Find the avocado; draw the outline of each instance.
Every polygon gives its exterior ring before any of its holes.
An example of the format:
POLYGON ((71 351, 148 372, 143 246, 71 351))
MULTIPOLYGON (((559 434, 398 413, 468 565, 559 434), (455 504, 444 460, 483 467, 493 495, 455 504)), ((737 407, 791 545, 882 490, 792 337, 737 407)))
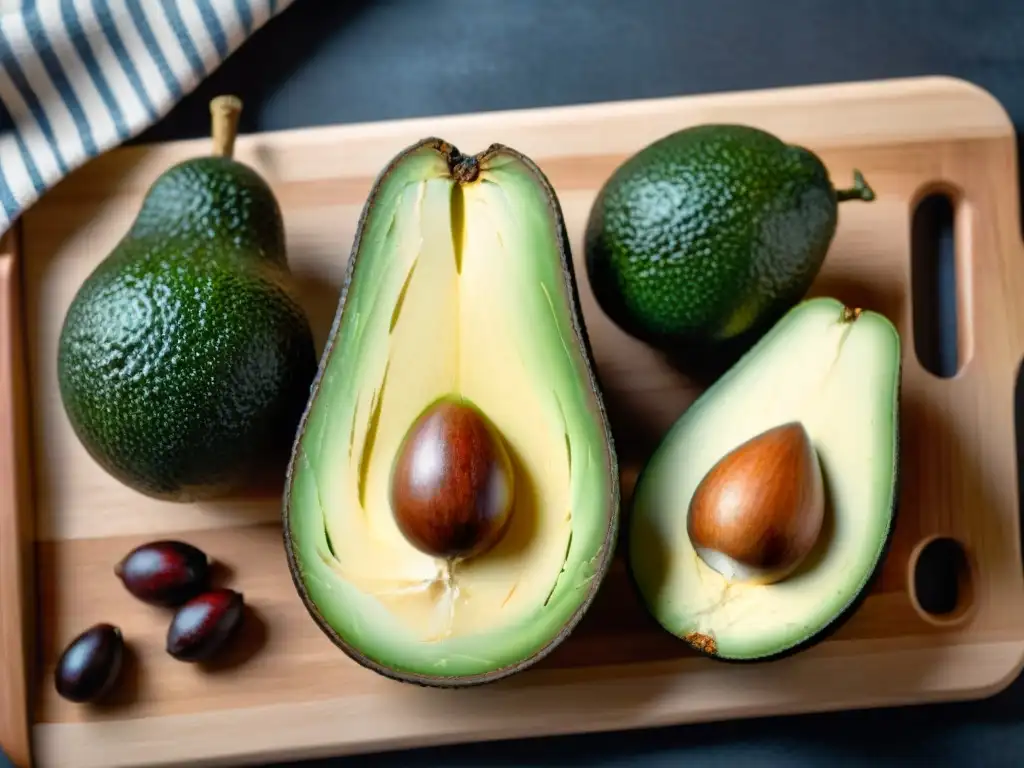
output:
POLYGON ((332 328, 294 445, 283 507, 284 546, 296 589, 317 626, 349 657, 384 676, 421 685, 451 687, 490 682, 527 668, 560 644, 588 609, 610 565, 618 528, 619 480, 616 454, 585 328, 560 203, 540 168, 518 151, 496 144, 471 157, 442 140, 430 137, 401 151, 378 175, 361 215, 332 328))
POLYGON ((64 409, 79 440, 101 467, 124 484, 150 497, 183 502, 282 486, 295 432, 318 364, 312 333, 289 270, 281 211, 269 184, 252 168, 231 157, 240 100, 220 96, 211 102, 214 137, 212 154, 189 158, 165 170, 150 186, 128 231, 78 288, 64 318, 57 351, 58 385, 64 409))
POLYGON ((776 658, 811 646, 842 625, 865 594, 886 552, 894 524, 898 494, 901 340, 893 325, 881 314, 849 308, 832 298, 815 298, 799 303, 725 374, 708 388, 667 432, 639 476, 632 500, 627 561, 643 603, 663 628, 715 659, 750 660, 776 658))
POLYGON ((836 191, 820 158, 806 148, 787 144, 764 130, 745 125, 703 124, 679 130, 648 145, 624 161, 605 182, 592 205, 585 233, 585 265, 598 306, 625 332, 671 353, 685 370, 719 373, 730 365, 806 293, 819 271, 836 230, 838 202, 851 199, 872 200, 875 194, 857 171, 853 189, 836 191))

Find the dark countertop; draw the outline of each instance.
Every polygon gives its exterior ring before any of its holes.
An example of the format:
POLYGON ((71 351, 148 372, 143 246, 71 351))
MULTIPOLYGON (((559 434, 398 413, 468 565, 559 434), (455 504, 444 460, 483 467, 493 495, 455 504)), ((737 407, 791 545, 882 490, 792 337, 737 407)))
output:
MULTIPOLYGON (((248 43, 141 140, 204 136, 208 130, 208 97, 229 88, 246 100, 241 130, 248 131, 437 114, 939 73, 964 77, 990 90, 1006 107, 1020 131, 1024 121, 1024 6, 1018 2, 930 0, 787 0, 770 4, 756 0, 564 0, 558 4, 541 0, 409 0, 402 2, 299 0, 248 43)), ((776 766, 954 764, 977 766, 1021 765, 1024 752, 1024 678, 996 697, 982 702, 824 715, 736 721, 716 724, 393 753, 374 762, 383 766, 479 765, 710 766, 776 766)), ((307 764, 321 768, 364 764, 364 757, 307 764)))

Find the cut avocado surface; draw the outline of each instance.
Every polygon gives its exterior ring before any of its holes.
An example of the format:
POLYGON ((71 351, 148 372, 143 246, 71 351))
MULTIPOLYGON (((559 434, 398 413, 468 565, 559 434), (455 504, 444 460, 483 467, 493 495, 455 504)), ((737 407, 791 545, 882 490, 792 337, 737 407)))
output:
MULTIPOLYGON (((401 152, 378 177, 362 214, 335 320, 294 448, 284 509, 286 549, 296 586, 315 621, 339 647, 359 662, 387 676, 422 684, 451 685, 485 682, 515 672, 540 658, 567 635, 591 602, 609 565, 616 535, 619 491, 616 457, 580 315, 576 286, 558 201, 541 171, 523 155, 497 144, 470 158, 442 140, 428 139, 401 152), (397 523, 392 484, 399 473, 410 484, 446 470, 438 456, 468 472, 463 442, 438 446, 443 429, 424 416, 441 403, 463 403, 461 435, 500 436, 514 479, 511 512, 494 545, 465 559, 441 556, 414 544, 397 523), (420 424, 420 464, 394 469, 413 425, 420 424)), ((427 519, 420 542, 431 542, 432 521, 427 519)), ((440 507, 421 495, 418 511, 440 507)), ((450 435, 460 431, 453 417, 446 416, 450 435)))
MULTIPOLYGON (((773 657, 813 643, 850 614, 849 610, 866 590, 883 557, 894 521, 898 481, 901 341, 892 323, 877 313, 850 309, 832 298, 813 298, 794 307, 773 329, 679 418, 663 439, 638 479, 632 504, 628 556, 631 573, 647 608, 663 627, 705 653, 722 659, 753 660, 773 657), (723 457, 754 438, 790 432, 807 435, 816 455, 825 493, 825 514, 816 543, 794 572, 771 583, 726 578, 730 568, 714 569, 699 555, 688 533, 688 512, 697 489, 723 457)), ((781 484, 787 480, 776 475, 754 477, 753 482, 781 484)))

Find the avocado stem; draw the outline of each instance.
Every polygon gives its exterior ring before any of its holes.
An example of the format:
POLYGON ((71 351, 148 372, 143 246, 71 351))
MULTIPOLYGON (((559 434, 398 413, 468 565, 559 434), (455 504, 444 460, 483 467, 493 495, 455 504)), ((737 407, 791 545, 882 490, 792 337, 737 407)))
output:
POLYGON ((837 190, 836 197, 838 202, 856 199, 867 201, 871 201, 875 199, 875 194, 873 190, 864 178, 861 171, 854 169, 854 184, 852 188, 840 190, 837 190))
POLYGON ((240 98, 232 95, 221 95, 212 99, 210 103, 210 109, 212 121, 212 131, 213 153, 216 156, 232 157, 242 105, 240 98))
POLYGON ((476 180, 479 176, 480 170, 479 163, 476 157, 471 156, 467 156, 459 159, 452 168, 451 173, 456 182, 460 184, 469 184, 476 180))

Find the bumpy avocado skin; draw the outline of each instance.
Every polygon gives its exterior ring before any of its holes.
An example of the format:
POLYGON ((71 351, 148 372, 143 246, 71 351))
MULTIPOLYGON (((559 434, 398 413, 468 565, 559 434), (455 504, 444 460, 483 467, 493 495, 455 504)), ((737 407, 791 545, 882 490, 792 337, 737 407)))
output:
POLYGON ((603 186, 590 212, 585 238, 586 269, 597 301, 610 318, 629 333, 648 342, 677 351, 727 354, 748 345, 805 295, 821 266, 837 226, 837 196, 821 159, 804 148, 785 144, 772 134, 749 126, 710 124, 684 129, 651 143, 620 166, 603 186))
POLYGON ((223 495, 283 474, 291 442, 315 373, 317 360, 311 328, 294 292, 287 264, 281 212, 269 186, 251 167, 227 157, 210 156, 186 160, 163 173, 150 188, 134 223, 109 256, 86 278, 69 307, 59 340, 58 377, 63 406, 80 441, 103 468, 126 485, 153 497, 182 501, 223 495))

